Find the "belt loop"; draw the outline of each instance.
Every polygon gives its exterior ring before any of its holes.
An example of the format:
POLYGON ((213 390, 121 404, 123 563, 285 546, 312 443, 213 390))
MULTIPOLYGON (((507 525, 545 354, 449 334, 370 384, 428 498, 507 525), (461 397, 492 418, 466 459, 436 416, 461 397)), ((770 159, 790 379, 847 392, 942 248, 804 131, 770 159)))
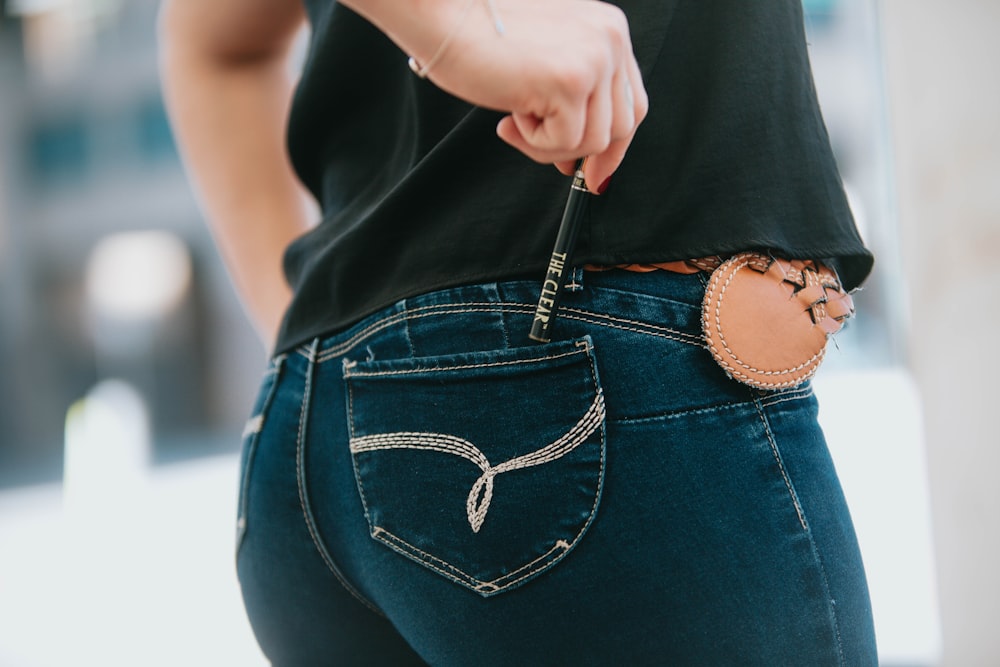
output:
POLYGON ((584 271, 582 266, 572 267, 571 273, 564 287, 568 291, 582 291, 584 288, 584 279, 583 281, 584 271))

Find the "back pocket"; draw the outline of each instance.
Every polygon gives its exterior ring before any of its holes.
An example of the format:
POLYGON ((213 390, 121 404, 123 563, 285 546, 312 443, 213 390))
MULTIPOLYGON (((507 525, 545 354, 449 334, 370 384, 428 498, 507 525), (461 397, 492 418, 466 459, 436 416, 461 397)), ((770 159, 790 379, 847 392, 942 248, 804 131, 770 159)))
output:
POLYGON ((372 537, 397 552, 486 597, 509 589, 554 566, 578 543, 594 517, 600 497, 604 465, 604 403, 595 366, 590 337, 543 346, 389 361, 344 362, 344 374, 347 385, 351 451, 358 485, 372 537))

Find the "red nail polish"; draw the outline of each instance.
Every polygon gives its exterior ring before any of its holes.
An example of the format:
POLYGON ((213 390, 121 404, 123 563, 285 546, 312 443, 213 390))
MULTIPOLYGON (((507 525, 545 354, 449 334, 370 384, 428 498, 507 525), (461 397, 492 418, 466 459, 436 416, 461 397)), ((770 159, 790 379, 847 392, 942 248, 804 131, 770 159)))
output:
POLYGON ((600 185, 597 189, 597 194, 603 194, 607 189, 611 180, 611 176, 608 176, 600 185))

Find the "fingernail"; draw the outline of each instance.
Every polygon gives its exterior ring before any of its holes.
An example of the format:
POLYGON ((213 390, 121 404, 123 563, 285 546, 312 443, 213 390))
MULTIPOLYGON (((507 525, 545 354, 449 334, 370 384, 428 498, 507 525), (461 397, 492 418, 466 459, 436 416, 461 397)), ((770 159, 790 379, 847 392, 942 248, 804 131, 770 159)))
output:
POLYGON ((608 187, 611 180, 611 176, 608 176, 600 185, 597 189, 597 194, 604 194, 608 187))

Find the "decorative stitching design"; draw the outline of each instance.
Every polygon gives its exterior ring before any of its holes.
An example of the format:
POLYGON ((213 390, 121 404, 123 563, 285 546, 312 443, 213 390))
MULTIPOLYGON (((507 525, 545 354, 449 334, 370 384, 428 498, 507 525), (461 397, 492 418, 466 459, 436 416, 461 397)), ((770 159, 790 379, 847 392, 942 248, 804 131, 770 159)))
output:
POLYGON ((369 435, 350 439, 350 450, 354 455, 366 452, 405 449, 432 451, 458 456, 469 461, 481 469, 482 474, 473 485, 467 497, 466 505, 467 517, 473 532, 478 533, 486 517, 493 495, 494 479, 497 475, 511 471, 540 465, 557 460, 575 449, 599 428, 605 417, 603 393, 599 390, 593 402, 583 417, 565 434, 548 445, 529 453, 514 458, 495 466, 491 465, 484 453, 472 443, 459 437, 445 434, 414 432, 401 432, 369 435))
MULTIPOLYGON (((485 597, 493 595, 515 586, 551 567, 573 549, 586 532, 593 520, 602 494, 606 462, 604 403, 591 346, 587 340, 580 340, 575 344, 588 353, 590 377, 596 393, 595 401, 588 413, 592 412, 594 404, 599 404, 602 417, 593 431, 600 429, 600 460, 597 475, 597 486, 589 514, 584 524, 570 542, 560 538, 544 553, 498 578, 490 581, 483 581, 401 539, 384 528, 376 525, 372 520, 356 457, 352 455, 354 473, 365 517, 369 524, 371 537, 398 553, 413 559, 451 581, 468 587, 485 597)), ((345 382, 347 390, 348 427, 350 440, 354 442, 367 436, 355 437, 354 400, 353 382, 345 382)), ((348 370, 357 364, 344 359, 345 381, 348 370)), ((453 438, 457 442, 466 443, 461 438, 453 438)), ((527 312, 533 312, 533 306, 529 306, 527 312)))

